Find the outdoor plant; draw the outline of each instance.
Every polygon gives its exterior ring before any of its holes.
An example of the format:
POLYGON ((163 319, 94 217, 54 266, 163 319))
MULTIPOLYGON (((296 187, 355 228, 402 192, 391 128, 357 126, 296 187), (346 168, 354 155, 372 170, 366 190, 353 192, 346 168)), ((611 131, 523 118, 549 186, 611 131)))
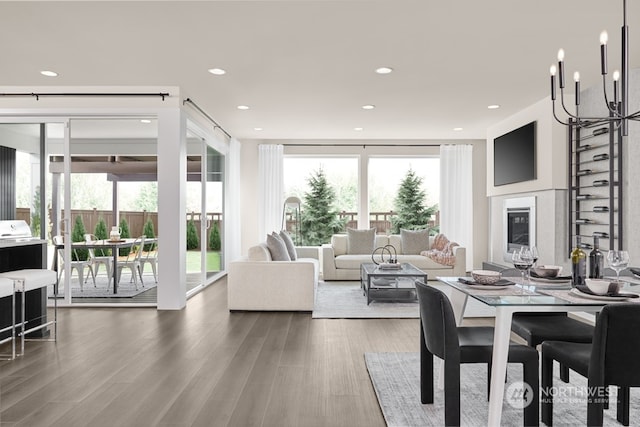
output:
MULTIPOLYGON (((147 219, 147 220, 144 225, 143 230, 143 235, 147 238, 156 238, 155 234, 154 227, 153 223, 151 219, 147 219)), ((144 245, 144 251, 148 251, 152 250, 154 245, 153 243, 149 243, 144 245)))
MULTIPOLYGON (((128 223, 124 217, 120 221, 119 226, 121 231, 120 235, 122 239, 130 238, 131 237, 128 223)), ((122 256, 127 256, 130 252, 131 249, 129 248, 124 247, 119 249, 119 254, 122 256)))
MULTIPOLYGON (((85 227, 81 216, 77 215, 75 219, 74 225, 71 238, 72 242, 84 242, 85 240, 84 236, 86 233, 85 227)), ((88 249, 77 249, 72 252, 72 261, 83 261, 87 260, 88 256, 88 249)))
POLYGON ((215 251, 220 251, 221 249, 221 239, 218 225, 215 221, 209 235, 209 246, 210 250, 215 251))
POLYGON ((422 187, 423 179, 415 174, 415 172, 410 168, 401 183, 395 201, 395 208, 397 215, 391 218, 392 232, 396 234, 400 232, 400 229, 423 229, 428 228, 428 223, 432 216, 438 209, 437 204, 429 207, 425 205, 426 194, 422 187))
POLYGON ((199 249, 199 240, 195 224, 193 218, 188 222, 187 229, 187 250, 199 249))
MULTIPOLYGON (((96 225, 93 233, 98 240, 106 240, 109 236, 104 218, 100 217, 96 225)), ((94 252, 96 256, 106 256, 110 255, 110 251, 108 249, 104 249, 96 248, 94 252)))
POLYGON ((40 188, 38 185, 35 189, 35 191, 31 213, 31 218, 30 225, 33 236, 40 236, 41 230, 41 220, 40 211, 41 207, 40 198, 40 188))
POLYGON ((311 246, 317 246, 330 241, 332 234, 343 230, 347 220, 339 218, 339 211, 334 207, 335 199, 335 191, 331 185, 327 181, 324 171, 320 168, 311 175, 307 180, 310 190, 304 194, 303 206, 301 216, 301 231, 303 244, 311 246))

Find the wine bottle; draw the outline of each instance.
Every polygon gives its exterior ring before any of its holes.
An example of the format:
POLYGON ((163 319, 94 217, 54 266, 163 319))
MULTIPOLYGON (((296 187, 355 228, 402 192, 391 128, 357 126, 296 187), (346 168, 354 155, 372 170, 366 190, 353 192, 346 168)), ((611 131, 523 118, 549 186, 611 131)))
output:
POLYGON ((576 246, 571 253, 572 273, 572 287, 576 287, 578 285, 584 285, 586 277, 586 260, 587 256, 581 247, 581 241, 579 236, 576 236, 576 246))
POLYGON ((599 238, 596 234, 593 237, 593 248, 589 254, 589 278, 594 278, 599 279, 603 278, 604 262, 604 257, 603 253, 599 249, 599 238))

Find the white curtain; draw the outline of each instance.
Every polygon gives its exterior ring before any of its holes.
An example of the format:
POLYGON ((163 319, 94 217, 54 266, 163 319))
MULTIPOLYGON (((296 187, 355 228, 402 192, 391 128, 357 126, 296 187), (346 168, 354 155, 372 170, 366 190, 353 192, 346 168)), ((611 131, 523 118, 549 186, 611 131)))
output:
POLYGON ((280 231, 284 198, 283 157, 284 150, 283 145, 259 145, 259 164, 258 168, 259 186, 259 191, 258 193, 260 198, 258 207, 259 225, 258 229, 260 238, 265 239, 267 235, 274 231, 280 231))
POLYGON ((472 173, 472 145, 440 145, 440 231, 451 240, 466 248, 466 266, 467 270, 473 269, 473 224, 472 173))
POLYGON ((240 222, 241 205, 240 201, 241 187, 240 179, 241 175, 241 144, 237 139, 233 138, 229 142, 228 165, 228 180, 226 192, 228 196, 227 205, 225 208, 225 219, 227 230, 226 248, 225 253, 227 262, 234 260, 241 256, 241 220, 240 222))

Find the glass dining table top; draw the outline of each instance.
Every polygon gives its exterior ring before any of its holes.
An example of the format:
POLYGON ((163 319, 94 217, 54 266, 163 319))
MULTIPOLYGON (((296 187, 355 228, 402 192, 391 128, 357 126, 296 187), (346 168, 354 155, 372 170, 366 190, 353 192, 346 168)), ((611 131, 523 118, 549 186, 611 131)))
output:
MULTIPOLYGON (((460 281, 460 279, 471 281, 471 277, 438 277, 438 280, 462 292, 487 305, 495 307, 503 306, 600 306, 613 302, 640 302, 640 298, 631 298, 627 299, 614 297, 600 297, 582 294, 576 290, 572 290, 569 283, 553 285, 538 284, 526 285, 519 284, 519 278, 507 278, 514 281, 514 285, 495 287, 471 286, 460 281)), ((623 293, 634 294, 640 294, 640 283, 626 283, 622 290, 623 293)))

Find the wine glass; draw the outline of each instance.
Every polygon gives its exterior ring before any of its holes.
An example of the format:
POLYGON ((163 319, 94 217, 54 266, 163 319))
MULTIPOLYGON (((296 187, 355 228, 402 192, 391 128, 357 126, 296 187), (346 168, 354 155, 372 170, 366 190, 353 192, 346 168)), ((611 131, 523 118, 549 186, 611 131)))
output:
POLYGON ((539 255, 538 250, 536 246, 531 246, 529 249, 530 252, 533 259, 533 265, 535 265, 536 264, 539 257, 539 255))
POLYGON ((512 262, 515 268, 521 272, 522 282, 523 285, 527 283, 525 279, 525 274, 528 270, 533 264, 533 258, 529 249, 523 246, 519 251, 514 251, 512 254, 512 262))
POLYGON ((617 274, 616 279, 616 283, 620 286, 620 281, 619 276, 621 271, 627 268, 629 261, 629 255, 627 251, 621 250, 609 250, 607 254, 607 258, 609 265, 617 274))

